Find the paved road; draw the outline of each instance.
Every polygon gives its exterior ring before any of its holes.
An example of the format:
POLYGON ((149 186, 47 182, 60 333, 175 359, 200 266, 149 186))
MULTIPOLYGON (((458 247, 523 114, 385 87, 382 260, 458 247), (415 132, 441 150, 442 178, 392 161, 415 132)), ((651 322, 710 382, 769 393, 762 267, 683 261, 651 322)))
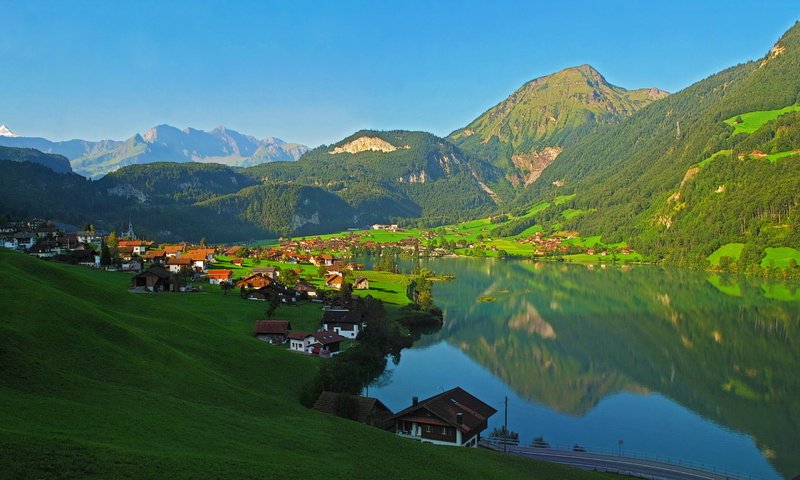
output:
POLYGON ((657 480, 726 480, 732 477, 685 467, 634 458, 612 456, 580 452, 562 451, 529 447, 517 447, 508 447, 509 453, 525 456, 536 459, 569 465, 588 470, 594 470, 624 474, 657 480))

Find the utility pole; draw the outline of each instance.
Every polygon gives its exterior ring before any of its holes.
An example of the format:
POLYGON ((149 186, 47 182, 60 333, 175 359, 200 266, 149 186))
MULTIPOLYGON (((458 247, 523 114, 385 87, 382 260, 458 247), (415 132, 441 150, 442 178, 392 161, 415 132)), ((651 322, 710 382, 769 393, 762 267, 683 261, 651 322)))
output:
POLYGON ((505 396, 505 400, 504 427, 504 453, 507 452, 508 429, 507 425, 508 417, 508 398, 509 397, 505 396))

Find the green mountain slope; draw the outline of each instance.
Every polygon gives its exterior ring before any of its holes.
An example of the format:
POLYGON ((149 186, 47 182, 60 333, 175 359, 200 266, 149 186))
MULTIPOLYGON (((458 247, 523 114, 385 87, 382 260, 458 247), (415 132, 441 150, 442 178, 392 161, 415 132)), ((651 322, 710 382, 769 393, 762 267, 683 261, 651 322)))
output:
POLYGON ((372 131, 364 130, 356 133, 333 145, 324 145, 309 152, 296 162, 263 165, 243 170, 247 174, 266 182, 283 182, 319 186, 335 193, 359 212, 358 226, 373 221, 383 221, 422 216, 432 223, 464 219, 492 211, 501 203, 512 196, 511 186, 503 177, 501 171, 480 159, 465 153, 448 141, 425 132, 391 131, 372 131))
POLYGON ((0 323, 0 460, 4 478, 328 478, 332 476, 372 479, 377 471, 384 478, 569 478, 587 478, 588 473, 479 450, 432 447, 401 439, 389 433, 306 409, 296 401, 302 384, 314 376, 320 361, 254 340, 250 332, 253 322, 263 316, 262 306, 218 291, 195 295, 133 295, 126 291, 130 276, 48 263, 12 252, 0 251, 0 264, 6 274, 0 278, 0 302, 20 307, 8 309, 0 323))
POLYGON ((589 64, 565 69, 554 74, 532 80, 516 91, 507 99, 490 109, 465 127, 452 133, 449 138, 465 150, 489 159, 505 170, 510 180, 516 184, 523 183, 527 185, 533 183, 544 168, 555 160, 564 148, 586 135, 598 124, 615 124, 657 99, 665 97, 667 93, 654 88, 630 91, 610 84, 589 64))
POLYGON ((37 150, 29 148, 18 148, 4 147, 0 146, 0 160, 7 160, 17 162, 29 162, 42 165, 58 173, 68 173, 72 171, 69 161, 64 157, 60 155, 50 154, 43 153, 37 150))
POLYGON ((740 148, 782 149, 797 149, 796 125, 788 123, 781 126, 780 140, 773 141, 776 129, 750 134, 733 134, 734 128, 723 121, 748 112, 778 109, 795 104, 800 98, 800 27, 794 25, 764 59, 727 69, 647 107, 619 125, 600 129, 569 148, 543 173, 541 179, 524 196, 530 202, 555 195, 578 194, 568 207, 593 212, 568 220, 563 227, 602 236, 607 241, 628 240, 634 247, 658 257, 700 265, 719 245, 719 239, 771 244, 767 226, 796 229, 795 219, 798 199, 795 180, 798 163, 788 159, 772 168, 765 167, 757 157, 744 157, 738 171, 730 170, 727 178, 715 168, 690 169, 717 152, 740 148), (747 178, 762 185, 769 194, 752 198, 746 209, 738 203, 742 196, 718 195, 717 201, 701 206, 690 205, 686 200, 674 201, 676 192, 717 172, 715 190, 725 182, 729 193, 737 187, 736 179, 747 178))

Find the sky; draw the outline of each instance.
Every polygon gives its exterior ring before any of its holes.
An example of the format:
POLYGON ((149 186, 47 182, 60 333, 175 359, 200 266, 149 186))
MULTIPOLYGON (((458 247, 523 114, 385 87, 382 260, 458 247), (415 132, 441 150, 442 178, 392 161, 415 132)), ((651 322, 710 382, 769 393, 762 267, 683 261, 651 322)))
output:
POLYGON ((761 57, 800 16, 800 0, 709 1, 599 1, 314 1, 73 1, 0 0, 0 122, 18 134, 53 139, 124 139, 160 124, 209 130, 220 125, 260 138, 271 136, 311 146, 333 143, 362 128, 424 130, 443 136, 465 125, 533 78, 585 63, 591 64, 613 84, 627 88, 657 87, 674 93, 726 67, 761 57))

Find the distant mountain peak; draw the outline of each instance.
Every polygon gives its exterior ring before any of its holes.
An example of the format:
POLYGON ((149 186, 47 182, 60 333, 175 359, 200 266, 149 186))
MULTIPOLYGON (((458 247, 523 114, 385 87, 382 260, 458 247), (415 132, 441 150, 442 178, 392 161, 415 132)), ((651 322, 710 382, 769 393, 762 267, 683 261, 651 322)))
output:
POLYGON ((8 128, 4 125, 0 125, 0 136, 11 137, 17 137, 18 135, 13 132, 8 128))

